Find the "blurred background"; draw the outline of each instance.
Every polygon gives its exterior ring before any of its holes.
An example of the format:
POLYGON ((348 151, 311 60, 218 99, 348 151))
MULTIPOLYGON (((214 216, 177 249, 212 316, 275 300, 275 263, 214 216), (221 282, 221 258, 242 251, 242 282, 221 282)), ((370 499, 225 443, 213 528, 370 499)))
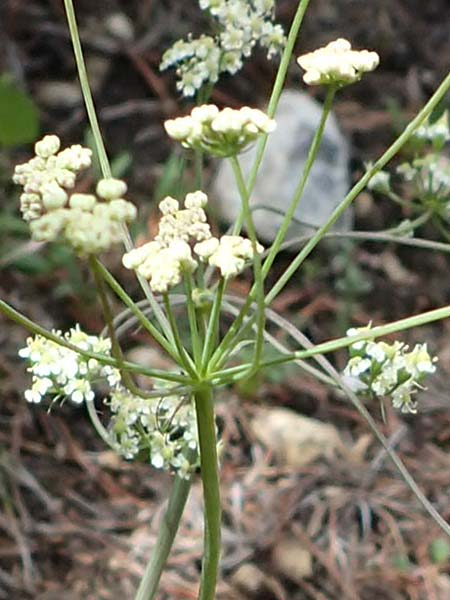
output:
MULTIPOLYGON (((450 597, 450 544, 423 511, 351 405, 296 367, 266 372, 254 380, 220 393, 217 408, 225 446, 222 473, 224 519, 222 575, 217 598, 224 600, 379 599, 445 600, 450 597)), ((153 544, 171 479, 145 464, 128 464, 105 449, 92 431, 84 411, 68 404, 47 413, 44 407, 27 405, 22 395, 29 383, 23 362, 16 356, 28 334, 0 315, 0 599, 89 600, 132 598, 153 544)), ((61 0, 0 0, 0 297, 45 327, 66 329, 78 321, 85 330, 98 333, 103 327, 87 268, 62 244, 43 246, 29 240, 27 225, 19 218, 19 190, 10 182, 15 164, 29 159, 34 141, 45 133, 57 133, 64 143, 92 144, 77 77, 61 0)), ((187 111, 190 105, 176 94, 174 73, 158 71, 162 52, 190 31, 199 36, 209 25, 195 0, 79 0, 75 1, 91 84, 115 174, 129 181, 130 198, 140 206, 141 221, 133 234, 143 240, 153 232, 156 202, 179 186, 180 158, 163 132, 162 120, 187 111)), ((379 69, 339 94, 333 110, 349 152, 350 181, 356 181, 365 170, 364 162, 376 159, 429 97, 447 73, 450 65, 450 5, 448 0, 372 0, 312 0, 295 53, 308 52, 340 36, 350 39, 355 47, 377 50, 382 60, 379 69)), ((378 324, 449 304, 450 290, 447 255, 391 244, 341 243, 320 246, 275 302, 275 307, 316 342, 344 334, 349 325, 378 324)), ((438 371, 420 397, 419 414, 411 416, 397 415, 387 405, 384 423, 379 404, 369 406, 378 423, 421 487, 446 519, 450 517, 449 323, 444 321, 402 334, 401 339, 412 345, 424 341, 439 358, 438 371)), ((202 548, 202 512, 200 483, 196 481, 161 588, 160 600, 195 599, 202 548)), ((220 106, 265 105, 277 67, 257 51, 238 76, 222 78, 211 99, 220 106)), ((359 230, 386 229, 409 217, 408 209, 367 191, 355 202, 354 227, 359 230)), ((133 332, 128 343, 133 359, 163 368, 164 360, 141 332, 133 332)), ((119 251, 105 257, 108 265, 139 299, 134 278, 122 272, 119 251)), ((293 0, 277 1, 277 20, 287 28, 298 4, 293 0)), ((299 68, 292 62, 287 84, 289 88, 304 89, 299 68)), ((252 281, 246 276, 233 284, 235 293, 246 294, 252 281)), ((82 183, 84 192, 98 178, 97 166, 82 183)), ((434 229, 423 229, 421 236, 442 241, 434 229)), ((345 367, 346 352, 332 357, 337 367, 345 367)), ((289 254, 279 259, 274 276, 289 262, 289 254)), ((321 88, 305 90, 308 95, 322 101, 321 88)), ((207 165, 207 174, 212 176, 214 165, 207 165)))

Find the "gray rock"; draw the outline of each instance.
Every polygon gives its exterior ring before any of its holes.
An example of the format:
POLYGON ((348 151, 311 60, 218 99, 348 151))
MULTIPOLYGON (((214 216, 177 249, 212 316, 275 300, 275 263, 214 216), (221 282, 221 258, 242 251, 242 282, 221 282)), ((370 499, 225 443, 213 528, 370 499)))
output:
MULTIPOLYGON (((292 90, 282 92, 276 116, 277 128, 269 137, 265 154, 251 200, 251 205, 271 207, 276 211, 258 208, 253 214, 258 237, 265 242, 273 241, 283 217, 289 205, 300 178, 314 134, 321 117, 322 106, 306 93, 292 90)), ((296 221, 292 223, 286 239, 313 232, 313 228, 322 225, 347 193, 350 187, 348 142, 340 131, 335 117, 330 113, 319 152, 295 215, 296 221)), ((212 185, 212 195, 217 203, 219 216, 227 223, 233 223, 239 211, 241 203, 229 161, 223 160, 220 165, 212 185)), ((240 156, 241 165, 246 178, 253 164, 256 152, 256 146, 240 156)), ((352 225, 352 210, 347 210, 333 227, 334 231, 348 231, 352 225)))

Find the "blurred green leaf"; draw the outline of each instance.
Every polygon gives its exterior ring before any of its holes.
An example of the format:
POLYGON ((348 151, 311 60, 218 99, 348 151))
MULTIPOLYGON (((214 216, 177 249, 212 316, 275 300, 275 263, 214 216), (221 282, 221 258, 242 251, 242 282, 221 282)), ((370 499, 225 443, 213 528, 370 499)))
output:
POLYGON ((184 196, 186 191, 184 188, 182 178, 184 170, 185 162, 184 156, 180 156, 178 152, 173 151, 164 164, 162 173, 159 179, 154 192, 154 201, 158 202, 166 196, 172 196, 177 197, 184 196))
POLYGON ((430 543, 429 550, 430 558, 434 564, 438 564, 447 563, 450 559, 450 545, 447 539, 443 538, 436 538, 430 543))
POLYGON ((39 119, 37 109, 32 99, 23 91, 17 88, 9 75, 4 74, 0 76, 0 146, 15 146, 35 141, 39 133, 39 119))
POLYGON ((392 559, 392 564, 397 570, 404 572, 408 572, 413 567, 409 558, 406 554, 396 554, 392 559))

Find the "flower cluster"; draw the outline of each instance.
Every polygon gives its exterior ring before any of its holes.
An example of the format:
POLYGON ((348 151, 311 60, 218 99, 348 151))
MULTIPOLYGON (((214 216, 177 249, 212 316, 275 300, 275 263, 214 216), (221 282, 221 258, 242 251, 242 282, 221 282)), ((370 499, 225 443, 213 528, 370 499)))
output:
MULTIPOLYGON (((407 346, 400 342, 389 343, 370 341, 357 341, 350 346, 350 359, 344 371, 347 383, 355 391, 368 395, 383 396, 391 396, 394 407, 405 413, 417 413, 417 402, 414 401, 413 396, 417 389, 421 388, 426 376, 436 370, 435 363, 438 358, 432 358, 428 352, 426 344, 417 344, 410 353, 407 346)), ((363 328, 353 328, 347 331, 347 335, 352 336, 366 332, 370 335, 370 326, 363 328)))
POLYGON ((199 457, 196 414, 191 400, 177 395, 167 395, 149 400, 134 395, 122 388, 117 388, 106 402, 109 406, 112 414, 109 430, 112 444, 121 455, 128 459, 132 459, 138 456, 148 457, 150 463, 156 468, 176 472, 180 477, 189 478, 198 465, 199 457))
POLYGON ((161 201, 159 206, 162 216, 160 220, 158 234, 154 240, 128 252, 123 257, 123 263, 126 268, 135 270, 149 281, 151 289, 157 293, 165 293, 170 288, 180 283, 184 272, 191 272, 196 269, 197 264, 192 255, 192 251, 189 242, 200 241, 210 238, 211 234, 204 209, 207 202, 207 196, 202 192, 198 191, 186 195, 183 209, 174 198, 168 197, 161 201))
POLYGON ((48 135, 35 144, 36 156, 26 163, 17 166, 13 178, 14 182, 23 186, 24 191, 21 197, 21 209, 24 219, 29 222, 32 238, 37 241, 54 241, 62 237, 79 253, 83 255, 100 253, 109 249, 111 245, 120 241, 123 224, 134 220, 136 216, 136 207, 121 197, 128 191, 125 182, 113 178, 101 180, 97 187, 97 195, 81 193, 69 193, 75 186, 77 174, 91 165, 91 151, 77 144, 60 152, 60 141, 57 136, 48 135))
POLYGON ((185 148, 200 149, 214 156, 223 157, 232 156, 241 152, 257 139, 259 135, 272 133, 276 126, 276 122, 260 110, 244 107, 238 110, 229 108, 220 110, 214 105, 202 105, 193 109, 190 115, 169 120, 165 122, 165 129, 169 136, 182 144, 185 148))
MULTIPOLYGON (((232 235, 224 235, 220 239, 213 237, 197 244, 194 248, 194 250, 201 260, 219 269, 223 278, 234 277, 242 271, 246 262, 252 259, 254 254, 253 247, 251 241, 240 236, 232 235)), ((264 249, 259 243, 257 246, 257 252, 262 253, 264 249)))
POLYGON ((415 198, 419 199, 424 203, 426 208, 432 208, 439 209, 440 207, 448 214, 450 203, 450 159, 443 155, 439 155, 432 153, 421 158, 414 159, 411 163, 404 163, 397 167, 397 172, 402 178, 406 182, 412 185, 412 192, 415 198))
MULTIPOLYGON (((160 202, 159 208, 162 215, 155 239, 123 255, 123 263, 126 268, 135 270, 148 280, 153 292, 164 293, 181 282, 184 273, 192 273, 198 266, 198 259, 220 269, 222 276, 226 278, 236 275, 242 271, 247 260, 253 259, 253 248, 250 240, 237 236, 223 236, 219 239, 212 237, 211 232, 204 209, 209 198, 203 192, 197 191, 186 195, 183 209, 175 198, 168 197, 160 202)), ((262 252, 263 248, 258 244, 257 252, 262 252)))
POLYGON ((308 85, 319 85, 323 84, 346 85, 358 81, 365 72, 373 71, 379 65, 379 57, 377 53, 365 50, 359 51, 352 50, 350 42, 342 38, 329 43, 324 47, 301 56, 296 60, 305 73, 302 80, 308 85))
POLYGON ((435 121, 431 123, 429 119, 423 125, 416 129, 413 135, 413 140, 420 143, 431 144, 436 151, 441 150, 446 143, 450 141, 450 118, 449 111, 447 110, 435 121))
MULTIPOLYGON (((120 380, 119 371, 113 367, 100 364, 97 360, 86 358, 74 351, 38 335, 27 339, 27 345, 19 351, 19 356, 28 360, 30 364, 28 370, 32 375, 32 387, 25 391, 25 397, 28 402, 39 403, 45 395, 50 394, 64 398, 69 398, 73 403, 80 404, 86 400, 93 400, 94 394, 92 383, 105 379, 110 386, 116 386, 120 380)), ((78 325, 64 334, 59 331, 53 332, 82 350, 110 356, 111 346, 111 341, 107 338, 89 335, 81 330, 78 325)))
POLYGON ((191 34, 187 40, 180 40, 164 53, 160 67, 162 71, 171 67, 176 67, 178 79, 177 88, 186 96, 192 96, 205 84, 217 82, 221 73, 234 74, 242 68, 244 59, 250 56, 256 43, 267 49, 268 59, 280 52, 286 42, 282 26, 273 24, 274 0, 199 0, 200 9, 209 11, 217 22, 218 32, 215 37, 203 35, 194 39, 191 34))

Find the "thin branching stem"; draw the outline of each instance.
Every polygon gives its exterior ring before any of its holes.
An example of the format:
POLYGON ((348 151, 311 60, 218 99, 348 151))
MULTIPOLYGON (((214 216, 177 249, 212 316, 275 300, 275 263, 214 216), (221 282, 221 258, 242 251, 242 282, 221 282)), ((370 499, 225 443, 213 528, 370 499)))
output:
MULTIPOLYGON (((137 305, 111 273, 106 268, 99 260, 95 258, 96 267, 103 278, 108 285, 120 299, 136 316, 142 326, 162 348, 166 351, 169 356, 176 361, 181 360, 176 349, 161 333, 142 312, 137 305)), ((154 315, 154 306, 147 300, 152 308, 152 312, 154 315)))
MULTIPOLYGON (((5 316, 31 333, 35 335, 39 335, 61 346, 73 351, 87 359, 95 359, 101 364, 119 368, 120 366, 118 362, 115 358, 81 348, 69 342, 63 337, 53 332, 46 329, 20 313, 6 302, 0 299, 0 310, 5 316)), ((130 372, 151 378, 175 382, 189 386, 196 382, 195 381, 183 375, 155 369, 150 369, 125 360, 122 364, 122 368, 130 372)))
MULTIPOLYGON (((103 177, 108 179, 112 176, 110 163, 108 158, 100 128, 88 77, 74 8, 72 0, 64 0, 64 5, 76 63, 80 85, 82 92, 87 113, 94 139, 98 157, 103 177)), ((161 328, 168 340, 173 341, 168 321, 161 308, 156 301, 147 281, 140 275, 136 273, 137 278, 146 297, 149 301, 153 308, 155 316, 161 328)), ((128 252, 133 248, 133 244, 128 228, 124 224, 122 227, 122 234, 123 244, 128 252)))
MULTIPOLYGON (((356 342, 371 340, 405 330, 413 328, 450 317, 450 305, 444 307, 392 322, 388 324, 374 327, 367 331, 356 335, 343 337, 316 345, 312 348, 307 350, 300 350, 288 355, 284 355, 278 358, 266 360, 261 363, 261 368, 288 363, 298 359, 304 359, 312 357, 316 355, 332 352, 342 348, 348 347, 356 342)), ((240 374, 236 380, 246 376, 245 374, 251 363, 245 364, 215 372, 210 374, 211 378, 215 377, 220 378, 231 374, 232 373, 240 374)))
POLYGON ((195 365, 191 357, 184 346, 181 338, 176 320, 170 303, 169 295, 164 292, 163 297, 164 303, 169 320, 178 354, 180 358, 181 364, 188 374, 195 379, 196 375, 195 365))
POLYGON ((253 256, 254 285, 256 289, 257 315, 257 326, 253 365, 249 373, 249 377, 257 371, 262 356, 264 340, 265 319, 264 288, 264 280, 260 255, 258 251, 258 241, 249 202, 249 196, 238 158, 234 156, 230 158, 231 164, 242 203, 242 212, 246 228, 252 244, 253 256))

